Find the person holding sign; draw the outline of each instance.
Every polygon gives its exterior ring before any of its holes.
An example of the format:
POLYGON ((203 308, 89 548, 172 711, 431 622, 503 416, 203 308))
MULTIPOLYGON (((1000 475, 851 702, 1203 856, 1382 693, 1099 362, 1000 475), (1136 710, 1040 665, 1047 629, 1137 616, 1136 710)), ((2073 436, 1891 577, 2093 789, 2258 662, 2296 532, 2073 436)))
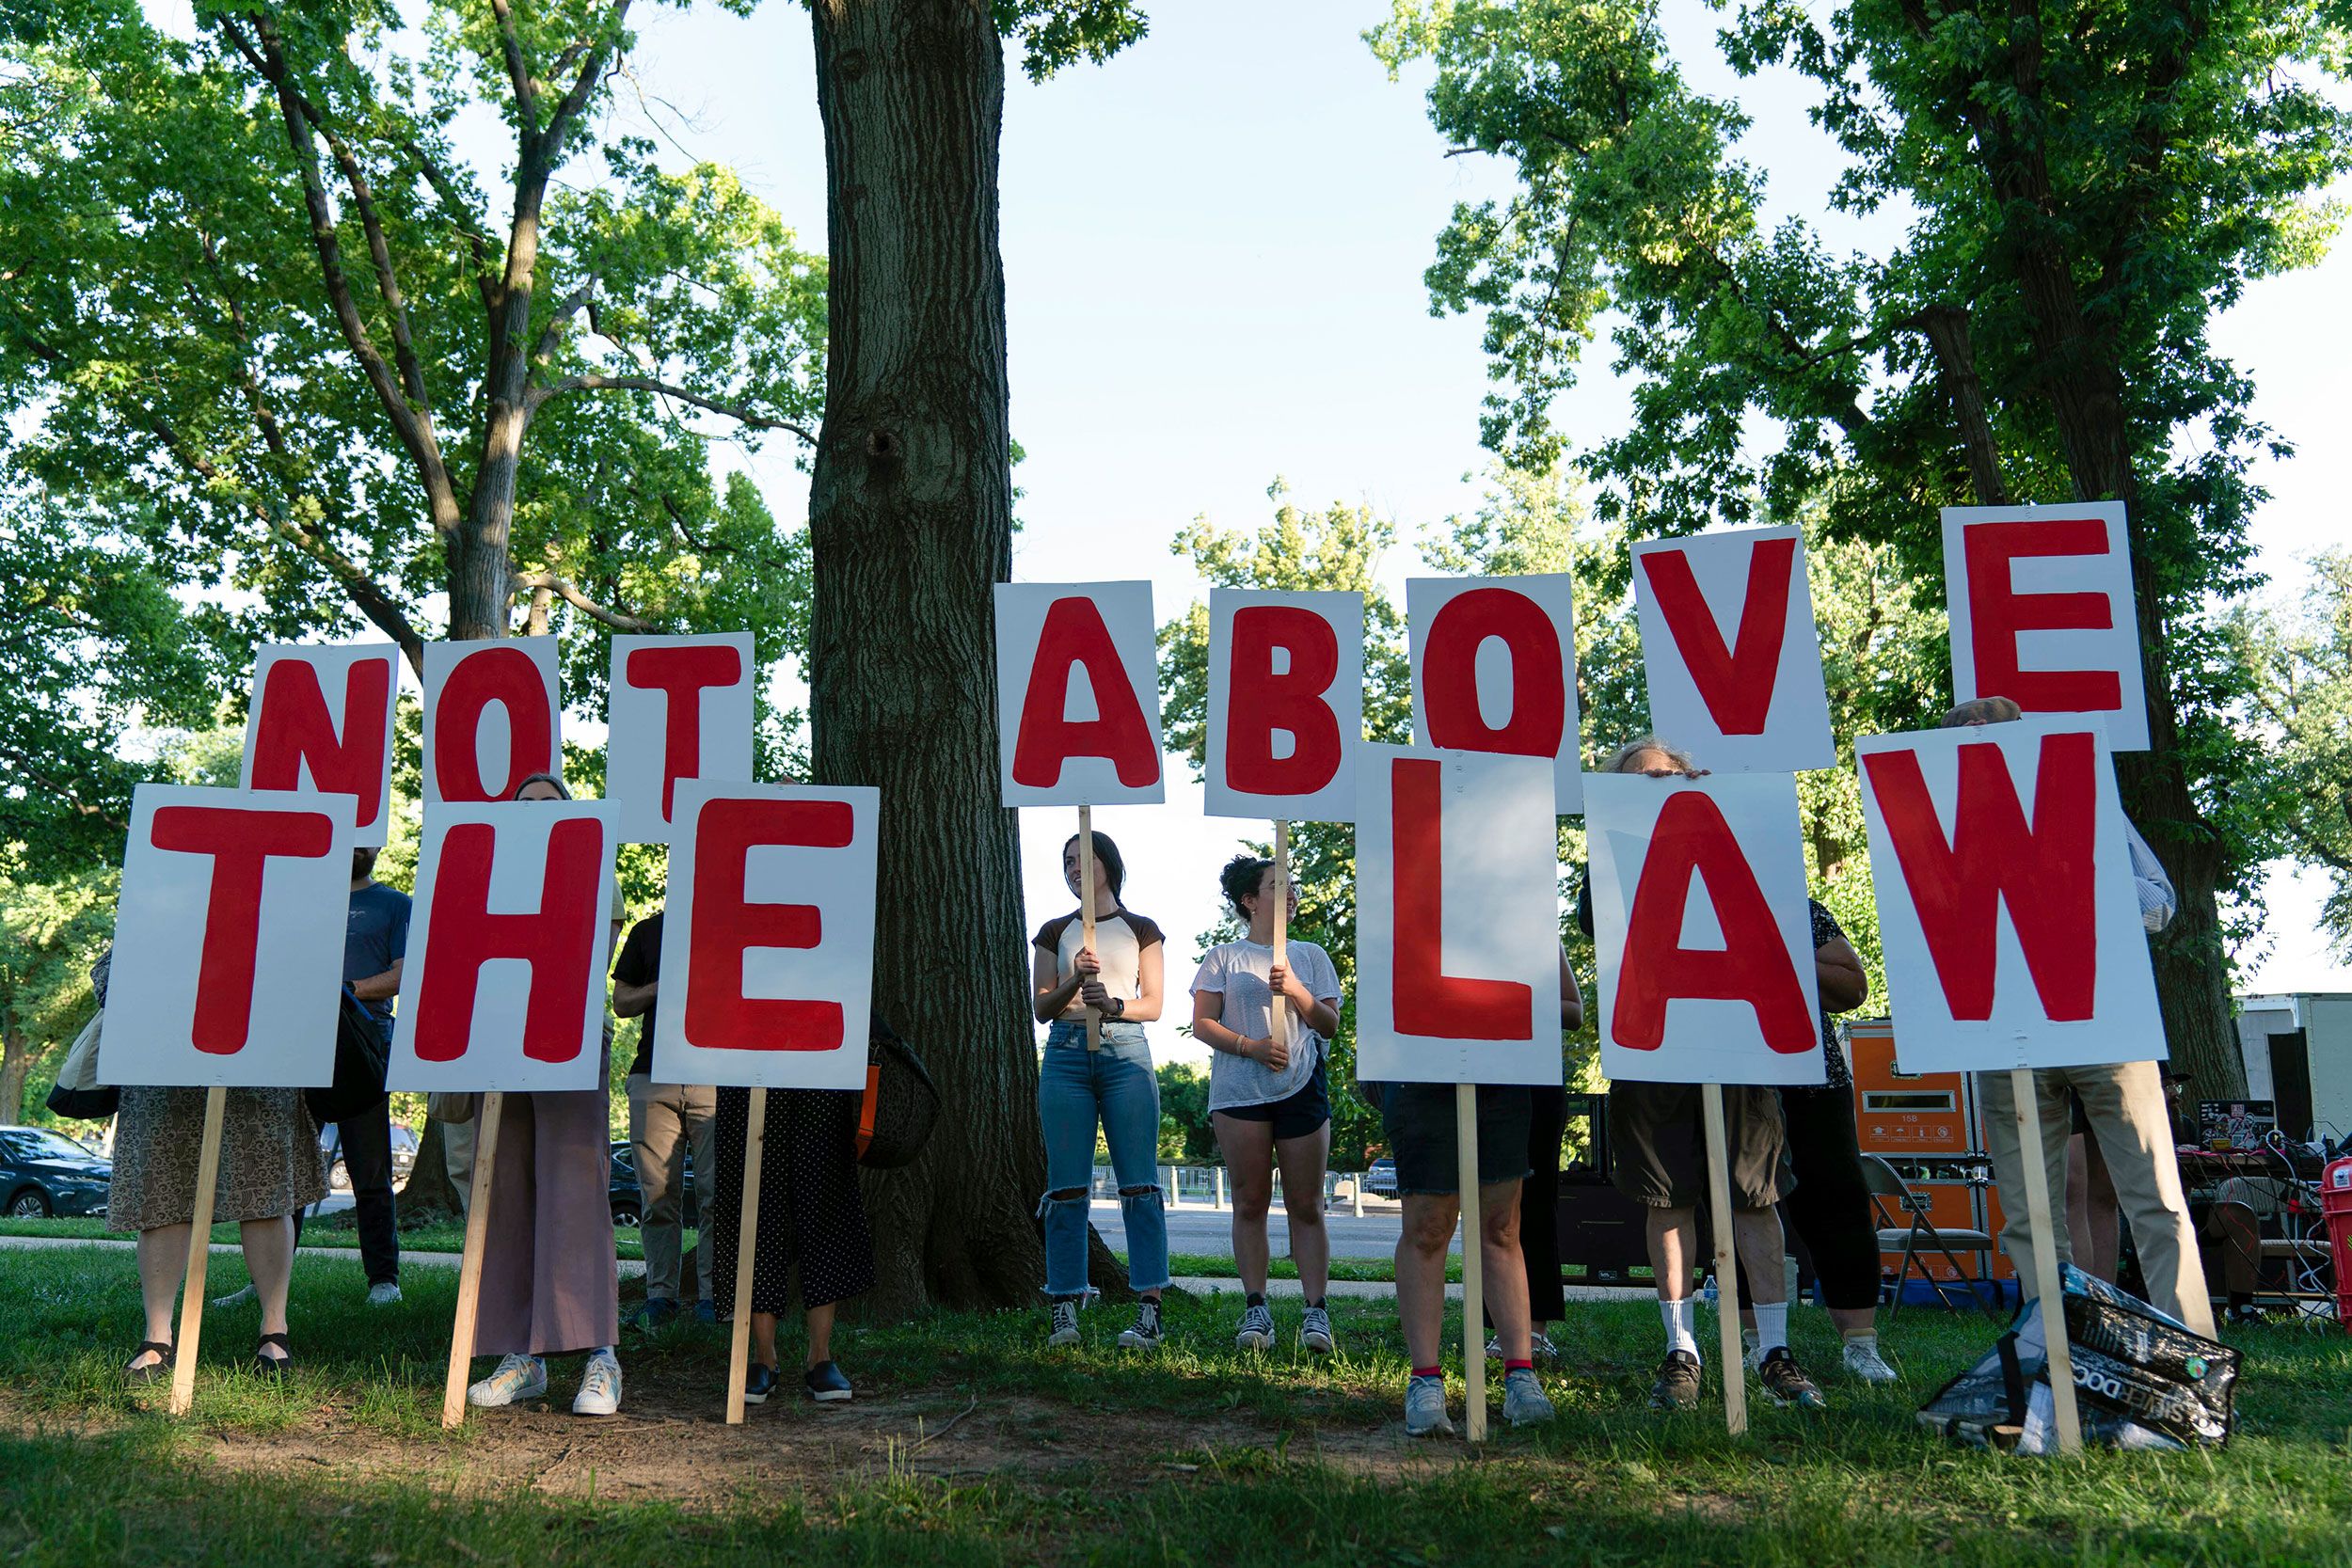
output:
MULTIPOLYGON (((1608 1109, 1613 1185, 1645 1209, 1647 1246, 1667 1338, 1667 1349, 1651 1389, 1652 1405, 1669 1409, 1695 1408, 1700 1398, 1702 1365, 1692 1285, 1694 1262, 1705 1255, 1696 1216, 1708 1186, 1701 1084, 1612 1080, 1608 1109)), ((1768 1085, 1723 1085, 1726 1159, 1736 1253, 1753 1279, 1758 1340, 1754 1362, 1766 1394, 1779 1404, 1817 1407, 1824 1402, 1819 1389, 1795 1360, 1787 1343, 1786 1240, 1777 1205, 1794 1187, 1779 1099, 1768 1085)), ((1706 777, 1691 757, 1651 736, 1619 748, 1601 771, 1661 779, 1706 777)), ((1579 925, 1589 936, 1595 931, 1589 876, 1579 904, 1579 925)), ((1726 1368, 1726 1379, 1743 1374, 1726 1368)))
MULTIPOLYGON (((623 1379, 615 1352, 619 1324, 614 1243, 610 1200, 610 1100, 608 1058, 593 1090, 506 1093, 495 1150, 473 1350, 502 1356, 494 1372, 467 1388, 467 1401, 477 1407, 498 1407, 542 1397, 548 1387, 547 1355, 589 1352, 573 1413, 604 1417, 618 1412, 623 1379)), ((559 777, 542 772, 524 779, 511 798, 519 801, 569 800, 571 794, 559 777)), ((616 944, 626 910, 616 876, 610 885, 608 916, 616 944)))
MULTIPOLYGON (((289 1364, 287 1304, 294 1241, 294 1213, 326 1196, 327 1176, 318 1128, 300 1089, 229 1088, 224 1101, 214 1214, 216 1222, 238 1222, 245 1261, 260 1302, 262 1330, 253 1366, 263 1376, 278 1376, 289 1364)), ((146 1338, 124 1370, 129 1382, 145 1385, 165 1377, 174 1367, 173 1312, 188 1257, 208 1090, 200 1087, 122 1085, 116 1118, 107 1228, 135 1231, 146 1338)), ((102 1006, 107 996, 112 950, 92 968, 91 984, 102 1006)))
MULTIPOLYGON (((1338 1029, 1341 983, 1328 955, 1315 943, 1289 937, 1285 963, 1275 961, 1272 949, 1279 877, 1273 862, 1244 853, 1229 862, 1219 878, 1225 898, 1248 927, 1248 935, 1204 954, 1193 983, 1193 1036, 1214 1052, 1208 1106, 1220 1148, 1233 1181, 1232 1245, 1247 1300, 1235 1343, 1243 1350, 1270 1351, 1276 1329, 1265 1299, 1269 1254, 1267 1225, 1276 1164, 1281 1171, 1291 1247, 1306 1299, 1299 1345, 1313 1354, 1329 1354, 1334 1347, 1326 1298, 1330 1257, 1322 1207, 1331 1114, 1327 1080, 1326 1042, 1338 1029), (1279 1030, 1271 1014, 1275 995, 1286 998, 1291 1026, 1279 1030)), ((1284 887, 1287 919, 1295 922, 1295 883, 1284 887)))
POLYGON ((1088 1292, 1089 1209, 1098 1122, 1118 1179, 1129 1257, 1129 1283, 1140 1298, 1136 1322, 1119 1337, 1121 1348, 1153 1350, 1163 1342, 1160 1298, 1170 1278, 1162 1191, 1157 1182, 1159 1093, 1144 1026, 1162 1012, 1165 946, 1160 927, 1122 905, 1123 859, 1107 834, 1091 833, 1093 885, 1082 890, 1080 839, 1074 834, 1062 850, 1066 884, 1094 911, 1094 945, 1086 945, 1082 908, 1046 922, 1034 937, 1033 975, 1036 1019, 1050 1026, 1040 1069, 1039 1106, 1047 1159, 1048 1189, 1042 1200, 1051 1346, 1075 1345, 1080 1339, 1077 1312, 1088 1292), (1099 1049, 1089 1049, 1086 1021, 1090 1010, 1101 1018, 1099 1049))
MULTIPOLYGON (((716 1091, 712 1086, 658 1083, 652 1076, 664 915, 660 910, 633 926, 614 965, 613 1010, 617 1018, 643 1017, 637 1052, 626 1079, 633 1161, 643 1203, 641 1235, 646 1264, 646 1298, 637 1320, 647 1330, 657 1328, 681 1311, 682 1195, 689 1167, 700 1193, 699 1229, 709 1230, 715 1164, 716 1091)), ((697 1244, 695 1318, 706 1324, 718 1322, 712 1283, 713 1247, 697 1244)))
MULTIPOLYGON (((2181 1183, 2167 1103, 2156 1061, 2143 1060, 2035 1069, 2032 1079, 2050 1193, 2065 1194, 2073 1104, 2077 1100, 2106 1164, 2136 1243, 2150 1303, 2202 1337, 2216 1337, 2210 1296, 2181 1183)), ((1975 1078, 1986 1142, 2004 1212, 2002 1244, 2016 1268, 2024 1299, 2038 1296, 2024 1157, 2010 1073, 1988 1070, 1975 1078)), ((2159 861, 2127 821, 2126 841, 2143 927, 2151 935, 2166 928, 2177 910, 2177 896, 2159 861)), ((1977 727, 2018 721, 2023 710, 2010 698, 1994 696, 1963 703, 1946 714, 1944 728, 1977 727)), ((2051 1231, 2060 1267, 2073 1260, 2069 1227, 2059 1223, 2051 1231)))

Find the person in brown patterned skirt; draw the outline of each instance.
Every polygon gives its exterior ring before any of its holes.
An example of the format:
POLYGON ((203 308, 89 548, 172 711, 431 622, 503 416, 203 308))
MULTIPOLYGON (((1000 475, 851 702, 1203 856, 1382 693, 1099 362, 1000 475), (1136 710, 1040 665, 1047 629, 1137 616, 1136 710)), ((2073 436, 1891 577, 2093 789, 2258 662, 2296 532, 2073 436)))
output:
MULTIPOLYGON (((327 1176, 319 1128, 300 1089, 230 1088, 225 1095, 215 1212, 216 1222, 238 1222, 245 1261, 258 1294, 262 1323, 254 1367, 264 1375, 280 1375, 289 1365, 287 1302, 294 1239, 294 1214, 326 1195, 327 1176)), ((174 1362, 172 1312, 187 1262, 207 1091, 201 1087, 122 1086, 114 1139, 108 1228, 135 1231, 146 1338, 125 1370, 129 1381, 145 1384, 167 1374, 174 1362)), ((111 953, 92 970, 92 985, 103 1004, 111 953)))

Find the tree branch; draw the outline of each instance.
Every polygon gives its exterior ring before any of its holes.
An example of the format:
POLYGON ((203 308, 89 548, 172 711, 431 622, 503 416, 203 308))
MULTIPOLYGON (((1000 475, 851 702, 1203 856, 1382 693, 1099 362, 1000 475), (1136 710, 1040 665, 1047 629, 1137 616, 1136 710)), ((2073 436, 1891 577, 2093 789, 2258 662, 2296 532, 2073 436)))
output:
POLYGON ((597 279, 592 275, 568 295, 557 303, 532 352, 533 363, 544 365, 551 356, 560 343, 564 325, 584 306, 592 306, 594 292, 597 279))
POLYGON ((804 427, 787 420, 773 418, 650 377, 604 375, 600 373, 585 373, 566 377, 554 383, 530 389, 526 406, 534 412, 543 404, 564 393, 580 390, 639 390, 668 397, 734 420, 753 428, 787 430, 813 447, 817 437, 804 427))
POLYGON ((523 149, 527 155, 534 147, 540 135, 537 120, 537 91, 526 60, 509 0, 489 0, 497 25, 507 72, 516 97, 517 117, 520 122, 523 149))
MULTIPOLYGON (((550 119, 546 132, 548 146, 559 150, 571 123, 582 110, 610 56, 612 43, 620 37, 632 0, 614 0, 610 15, 609 34, 586 50, 579 73, 550 119)), ((566 50, 564 60, 574 57, 575 51, 566 50)))
POLYGON ((556 574, 544 572, 533 574, 516 574, 516 586, 534 589, 534 600, 543 606, 544 602, 537 600, 538 594, 552 593, 599 624, 615 630, 637 633, 656 632, 661 629, 659 624, 604 607, 592 600, 572 581, 556 574))

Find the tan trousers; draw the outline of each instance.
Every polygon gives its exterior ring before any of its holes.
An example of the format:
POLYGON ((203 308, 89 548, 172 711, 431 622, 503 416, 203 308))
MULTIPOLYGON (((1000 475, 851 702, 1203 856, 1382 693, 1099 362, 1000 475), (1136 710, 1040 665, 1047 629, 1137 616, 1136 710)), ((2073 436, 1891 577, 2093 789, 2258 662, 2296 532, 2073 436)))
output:
POLYGON ((457 1194, 461 1220, 469 1212, 478 1120, 469 1119, 463 1122, 442 1122, 445 1170, 457 1194))
POLYGON ((703 1243, 696 1248, 696 1302, 712 1300, 712 1252, 708 1209, 717 1193, 715 1144, 717 1099, 716 1087, 657 1083, 643 1074, 627 1079, 631 1140, 641 1198, 646 1299, 680 1300, 681 1276, 683 1167, 689 1158, 698 1196, 698 1222, 703 1243))
MULTIPOLYGON (((2040 1069, 2032 1076, 2048 1181, 2054 1205, 2062 1205, 2067 1188, 2067 1151, 2071 1127, 2070 1088, 2081 1099, 2091 1130, 2110 1171, 2122 1212, 2129 1223, 2152 1304, 2204 1337, 2215 1335, 2210 1298, 2182 1188, 2167 1108, 2155 1062, 2040 1069)), ((2001 1238, 2027 1300, 2037 1296, 2025 1168, 2009 1071, 1978 1074, 1976 1084, 1983 1132, 2005 1216, 2001 1238)), ((2061 1213, 2052 1229, 2059 1261, 2073 1262, 2071 1238, 2061 1213)))

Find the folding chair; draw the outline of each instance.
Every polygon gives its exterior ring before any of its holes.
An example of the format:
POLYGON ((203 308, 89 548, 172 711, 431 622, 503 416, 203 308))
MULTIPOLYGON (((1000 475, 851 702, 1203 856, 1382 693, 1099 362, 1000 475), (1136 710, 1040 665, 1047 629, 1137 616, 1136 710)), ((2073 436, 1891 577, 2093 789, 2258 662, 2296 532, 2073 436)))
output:
POLYGON ((1915 1262, 1919 1275, 1947 1308, 1954 1305, 1946 1291, 1959 1290, 1996 1323, 2004 1316, 1995 1303, 1989 1302, 1959 1259, 1962 1252, 1988 1258, 1997 1245, 1994 1237, 1977 1229, 1940 1230, 1929 1218, 1930 1199, 1913 1191, 1890 1164, 1877 1155, 1860 1155, 1878 1224, 1881 1252, 1901 1251, 1902 1257, 1893 1286, 1889 1321, 1899 1313, 1904 1285, 1915 1262), (1940 1254, 1958 1277, 1947 1281, 1934 1276, 1925 1252, 1940 1254), (1909 1221, 1908 1227, 1898 1225, 1886 1208, 1890 1200, 1909 1221))

